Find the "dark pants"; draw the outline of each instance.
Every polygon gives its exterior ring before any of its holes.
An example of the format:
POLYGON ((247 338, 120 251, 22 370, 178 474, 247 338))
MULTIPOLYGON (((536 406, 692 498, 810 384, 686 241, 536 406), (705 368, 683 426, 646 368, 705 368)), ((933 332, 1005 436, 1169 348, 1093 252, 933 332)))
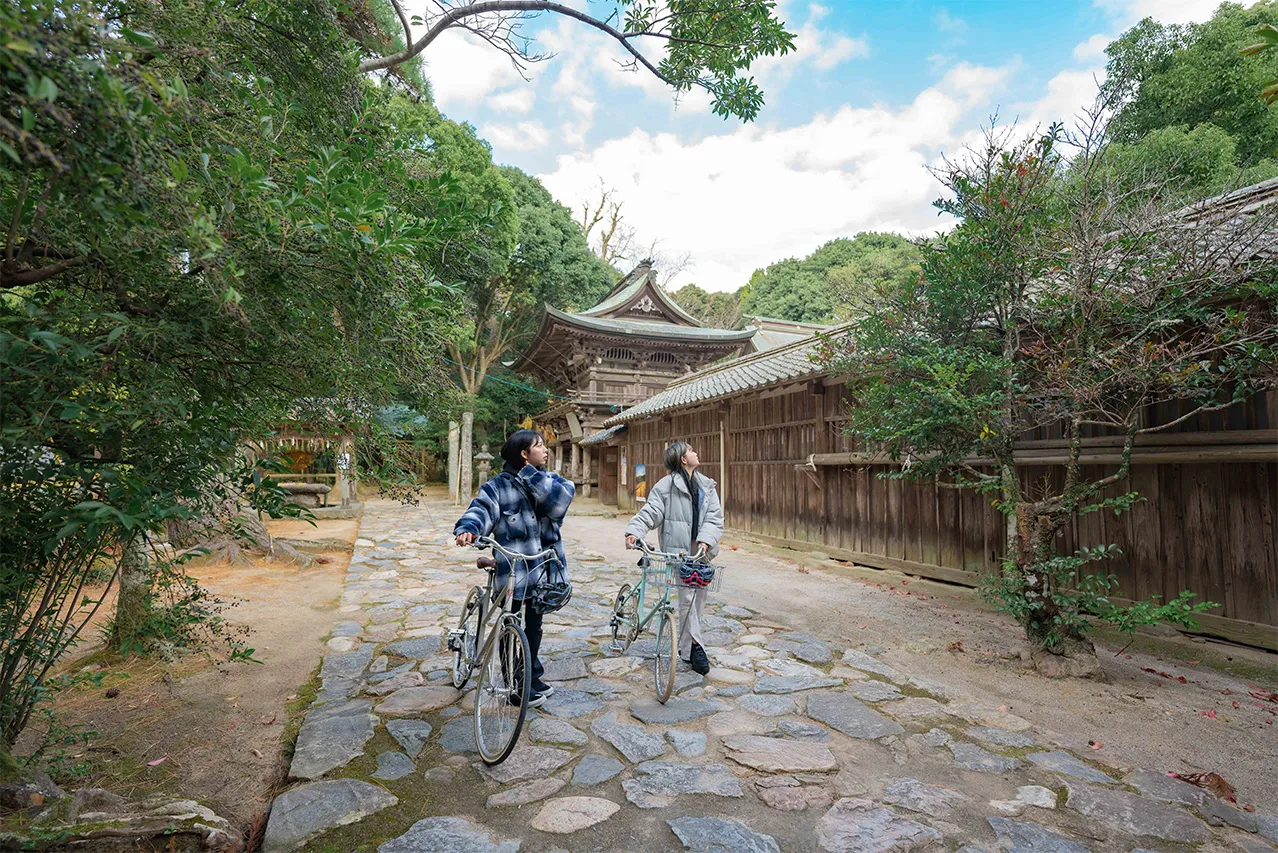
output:
MULTIPOLYGON (((528 642, 531 659, 532 688, 531 692, 537 692, 537 688, 543 684, 544 667, 539 657, 539 650, 543 635, 543 614, 538 613, 526 606, 526 601, 515 600, 516 607, 524 605, 524 631, 528 642)), ((517 685, 522 678, 522 667, 517 667, 508 681, 517 685)), ((500 650, 504 667, 509 665, 506 658, 506 651, 503 646, 500 650)))

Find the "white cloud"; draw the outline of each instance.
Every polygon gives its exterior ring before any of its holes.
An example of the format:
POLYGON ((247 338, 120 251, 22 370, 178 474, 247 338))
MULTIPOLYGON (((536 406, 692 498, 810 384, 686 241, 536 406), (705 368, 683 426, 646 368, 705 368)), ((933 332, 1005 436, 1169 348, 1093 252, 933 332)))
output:
POLYGON ((486 98, 499 90, 527 85, 505 54, 471 34, 456 30, 449 30, 442 34, 422 55, 427 76, 436 102, 444 112, 454 111, 471 112, 486 98))
POLYGON ((524 121, 513 125, 501 124, 485 124, 482 129, 482 135, 497 148, 513 151, 524 151, 537 150, 546 146, 550 139, 549 133, 540 121, 524 121))
POLYGON ((1092 36, 1085 41, 1077 45, 1073 50, 1073 57, 1076 61, 1089 63, 1104 60, 1106 47, 1117 37, 1113 35, 1100 33, 1092 36))
POLYGON ((530 112, 536 102, 536 91, 530 84, 525 84, 519 87, 498 93, 489 97, 487 101, 488 106, 494 110, 524 114, 530 112))
POLYGON ((938 161, 942 149, 953 151, 968 137, 974 112, 1001 91, 1019 62, 998 69, 961 64, 902 108, 844 106, 788 129, 745 124, 730 132, 687 143, 670 134, 637 129, 592 149, 559 157, 555 170, 540 177, 562 203, 575 205, 603 181, 624 199, 626 215, 644 243, 660 237, 664 249, 672 253, 691 252, 697 264, 695 275, 683 277, 711 290, 735 289, 746 282, 753 269, 785 256, 806 253, 827 240, 871 228, 917 233, 929 232, 946 224, 929 205, 940 189, 925 167, 938 161))
MULTIPOLYGON (((806 63, 821 71, 828 71, 851 59, 870 57, 870 48, 867 36, 854 38, 844 33, 824 28, 819 24, 828 14, 828 8, 815 3, 809 3, 806 20, 795 32, 795 50, 784 56, 763 56, 754 62, 750 71, 766 91, 776 91, 786 84, 806 63)), ((783 9, 783 19, 792 27, 791 16, 783 9)))
POLYGON ((933 20, 936 27, 940 30, 958 36, 964 34, 968 28, 967 22, 961 18, 953 17, 946 8, 941 8, 935 14, 933 20))

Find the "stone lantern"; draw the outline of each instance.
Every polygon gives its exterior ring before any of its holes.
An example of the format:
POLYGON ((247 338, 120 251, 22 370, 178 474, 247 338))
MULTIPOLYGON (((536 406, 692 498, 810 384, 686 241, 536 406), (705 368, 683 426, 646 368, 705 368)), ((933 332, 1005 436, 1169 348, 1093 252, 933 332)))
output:
POLYGON ((481 445, 481 450, 474 458, 477 464, 478 487, 482 487, 489 480, 491 472, 491 462, 494 457, 488 450, 488 446, 486 443, 481 445))

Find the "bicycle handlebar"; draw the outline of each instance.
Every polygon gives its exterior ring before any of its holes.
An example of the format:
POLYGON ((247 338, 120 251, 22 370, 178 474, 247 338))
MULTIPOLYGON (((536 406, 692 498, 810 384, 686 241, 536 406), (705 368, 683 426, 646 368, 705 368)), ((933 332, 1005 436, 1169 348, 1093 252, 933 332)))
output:
POLYGON ((557 553, 552 549, 547 549, 537 554, 529 555, 516 552, 504 547, 490 537, 480 536, 475 539, 471 546, 481 550, 491 548, 497 553, 501 553, 511 560, 543 560, 547 558, 552 558, 556 564, 562 564, 557 553))
MULTIPOLYGON (((690 555, 684 553, 679 553, 663 552, 653 548, 643 539, 637 537, 634 546, 627 546, 633 550, 640 550, 646 557, 653 556, 668 560, 680 560, 689 557, 690 555)), ((700 560, 707 554, 708 550, 704 545, 695 555, 691 555, 691 559, 695 561, 700 560)))

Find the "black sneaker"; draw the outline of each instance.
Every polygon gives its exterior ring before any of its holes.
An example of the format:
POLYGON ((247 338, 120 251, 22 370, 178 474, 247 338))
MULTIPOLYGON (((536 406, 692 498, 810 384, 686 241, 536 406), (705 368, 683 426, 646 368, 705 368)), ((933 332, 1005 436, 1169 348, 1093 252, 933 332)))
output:
MULTIPOLYGON (((537 708, 543 705, 547 698, 545 694, 534 692, 529 695, 528 708, 537 708)), ((520 694, 512 692, 509 697, 509 703, 514 706, 520 705, 520 694)))
POLYGON ((534 692, 543 696, 544 697, 549 697, 554 694, 556 687, 534 679, 533 688, 534 692))
POLYGON ((707 674, 710 668, 710 663, 704 650, 698 643, 693 642, 691 648, 689 663, 692 670, 701 675, 707 674))

